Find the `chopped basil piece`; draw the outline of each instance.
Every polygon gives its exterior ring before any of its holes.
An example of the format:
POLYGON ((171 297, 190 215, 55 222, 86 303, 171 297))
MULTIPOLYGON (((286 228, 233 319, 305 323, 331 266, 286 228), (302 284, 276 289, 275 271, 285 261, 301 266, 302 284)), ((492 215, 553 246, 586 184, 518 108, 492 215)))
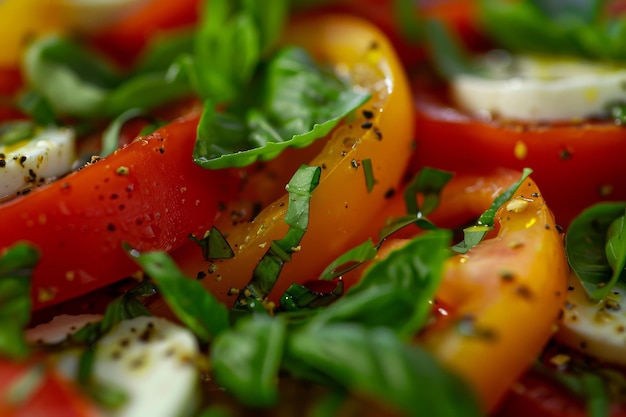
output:
POLYGON ((286 322, 279 317, 272 317, 265 315, 253 315, 239 320, 233 328, 217 336, 212 345, 210 355, 215 379, 221 386, 231 392, 234 396, 247 405, 255 407, 267 407, 275 404, 278 398, 278 372, 280 367, 287 331, 286 322))
POLYGON ((321 328, 310 329, 306 327, 297 331, 288 339, 287 354, 291 363, 300 363, 327 376, 332 381, 349 391, 361 393, 393 407, 411 416, 477 417, 482 415, 477 401, 472 394, 471 389, 456 376, 439 366, 429 354, 418 346, 405 344, 390 330, 383 328, 370 329, 354 324, 329 324, 321 328))
POLYGON ((166 253, 156 252, 140 253, 132 249, 127 249, 129 254, 154 282, 158 290, 177 317, 196 334, 199 339, 205 342, 212 339, 230 326, 229 322, 228 311, 214 296, 205 290, 201 283, 185 276, 170 257, 166 253))
POLYGON ((495 216, 498 210, 511 198, 526 179, 532 172, 530 168, 525 168, 519 180, 496 197, 489 208, 480 216, 475 225, 469 227, 464 230, 464 240, 456 244, 452 249, 459 253, 465 253, 481 242, 486 234, 493 229, 495 222, 495 216))
POLYGON ((30 293, 32 272, 39 259, 39 252, 33 247, 24 243, 18 243, 3 251, 0 260, 0 355, 17 359, 26 357, 29 352, 25 338, 24 331, 30 320, 31 304, 30 293))
POLYGON ((372 190, 376 182, 373 172, 372 162, 370 158, 362 160, 363 171, 365 178, 366 188, 369 194, 372 190))
POLYGON ((404 196, 406 208, 408 214, 421 214, 421 216, 425 216, 433 212, 439 203, 441 192, 450 179, 455 175, 449 172, 428 167, 424 167, 413 179, 404 192, 404 196), (418 205, 417 198, 419 195, 423 196, 423 201, 421 207, 418 205))
POLYGON ((326 306, 333 302, 343 295, 344 289, 343 280, 340 280, 332 291, 324 292, 315 291, 303 285, 292 283, 281 297, 280 302, 281 310, 286 311, 293 312, 297 311, 315 309, 326 306))
POLYGON ((204 237, 200 239, 190 234, 190 239, 198 244, 202 251, 203 257, 206 261, 213 259, 228 259, 233 257, 234 253, 226 239, 216 227, 212 227, 205 235, 204 237))
POLYGON ((291 179, 286 188, 289 195, 289 202, 286 215, 284 220, 289 226, 287 233, 281 240, 272 241, 268 250, 253 271, 253 276, 250 281, 240 292, 233 308, 247 310, 258 308, 268 295, 278 279, 284 263, 290 260, 293 253, 297 251, 300 243, 308 227, 309 205, 312 193, 319 183, 321 172, 321 167, 301 166, 291 179))
POLYGON ((590 207, 573 220, 566 235, 565 247, 569 264, 580 279, 583 286, 592 300, 600 300, 610 292, 612 287, 622 275, 626 261, 626 242, 624 238, 624 218, 626 211, 626 203, 600 203, 590 207))

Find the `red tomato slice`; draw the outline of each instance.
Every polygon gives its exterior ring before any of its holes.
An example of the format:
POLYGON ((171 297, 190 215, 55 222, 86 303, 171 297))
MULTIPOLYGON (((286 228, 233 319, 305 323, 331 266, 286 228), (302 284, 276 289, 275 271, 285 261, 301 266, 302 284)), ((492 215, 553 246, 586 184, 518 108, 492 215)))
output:
POLYGON ((60 302, 117 281, 134 273, 138 268, 121 247, 124 242, 139 250, 173 250, 188 242, 189 234, 203 235, 213 222, 221 205, 226 203, 236 189, 236 179, 231 171, 209 171, 198 166, 190 159, 196 136, 197 113, 184 118, 180 118, 149 136, 138 139, 107 157, 51 184, 36 189, 29 194, 0 205, 0 248, 5 248, 20 240, 33 242, 41 251, 41 259, 34 272, 33 281, 33 300, 35 309, 60 302))
POLYGON ((76 387, 67 380, 51 370, 47 369, 42 370, 40 385, 21 402, 14 404, 10 403, 7 393, 15 383, 35 366, 40 366, 35 364, 11 362, 0 358, 0 415, 4 417, 102 417, 101 413, 80 393, 76 387))
POLYGON ((460 174, 488 172, 499 167, 521 170, 527 166, 534 170, 533 177, 540 186, 546 200, 560 225, 566 227, 582 209, 598 201, 626 199, 626 182, 622 181, 624 174, 623 157, 626 153, 626 129, 609 122, 587 122, 553 125, 507 124, 479 120, 455 108, 444 95, 438 94, 427 86, 425 78, 416 78, 414 82, 415 100, 416 138, 417 145, 413 160, 413 169, 417 171, 423 166, 427 166, 454 171, 460 174))

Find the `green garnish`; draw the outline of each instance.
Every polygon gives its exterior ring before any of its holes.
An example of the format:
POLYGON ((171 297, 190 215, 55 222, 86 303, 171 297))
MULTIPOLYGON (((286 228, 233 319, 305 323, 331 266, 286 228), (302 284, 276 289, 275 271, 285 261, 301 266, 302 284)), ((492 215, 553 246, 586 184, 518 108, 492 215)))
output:
POLYGON ((373 172, 372 162, 370 158, 362 159, 362 165, 365 178, 366 188, 369 194, 372 190, 376 182, 373 172))
POLYGON ((12 122, 8 122, 0 125, 0 146, 10 146, 25 140, 30 140, 36 136, 37 128, 31 121, 16 121, 12 122))
POLYGON ((580 279, 583 286, 591 299, 600 300, 607 295, 623 273, 626 262, 626 240, 624 236, 624 220, 626 212, 626 203, 600 203, 586 209, 576 218, 572 222, 566 235, 565 247, 569 264, 580 279))
POLYGON ((391 330, 379 327, 371 328, 349 323, 336 323, 312 330, 306 327, 293 333, 288 341, 287 354, 290 362, 300 364, 299 369, 307 368, 327 377, 335 384, 347 390, 369 396, 388 404, 410 416, 425 416, 468 417, 481 416, 480 407, 467 386, 456 376, 440 367, 430 355, 418 346, 403 344, 391 330))
POLYGON ((602 13, 607 2, 601 0, 581 1, 526 0, 511 2, 504 2, 497 0, 480 0, 478 10, 481 25, 495 42, 502 47, 513 51, 580 56, 590 59, 623 61, 626 57, 626 48, 622 40, 626 32, 626 17, 618 14, 611 15, 602 13))
POLYGON ((468 227, 464 229, 464 240, 455 245, 452 249, 459 253, 465 253, 475 246, 479 244, 489 232, 493 229, 495 222, 495 216, 497 212, 514 194, 526 179, 532 172, 530 168, 525 168, 520 179, 503 192, 496 197, 489 208, 480 216, 475 225, 468 227))
POLYGON ((290 260, 293 253, 298 251, 299 245, 308 227, 309 204, 313 191, 319 183, 321 172, 321 167, 301 166, 288 183, 287 187, 289 203, 284 220, 289 226, 287 233, 281 240, 272 241, 269 248, 254 270, 251 280, 240 292, 235 304, 235 309, 251 310, 257 308, 267 297, 277 280, 284 264, 290 260))
POLYGON ((33 247, 24 243, 18 243, 4 250, 0 259, 0 356, 16 359, 24 358, 30 353, 24 335, 24 331, 30 320, 31 304, 30 293, 32 272, 39 259, 39 252, 33 247))
POLYGON ((206 342, 211 340, 230 326, 229 322, 228 309, 202 287, 201 283, 185 276, 167 253, 157 252, 140 253, 127 247, 128 254, 146 273, 154 282, 158 290, 168 305, 185 325, 194 332, 200 340, 206 342))
POLYGON ((206 102, 202 118, 198 128, 198 138, 194 152, 194 161, 205 168, 216 169, 232 166, 246 166, 259 159, 264 160, 276 157, 287 147, 305 147, 317 139, 325 136, 345 117, 365 102, 370 94, 354 91, 348 84, 318 67, 306 51, 300 48, 287 48, 280 51, 268 62, 256 87, 241 97, 242 102, 236 102, 226 112, 219 112, 214 108, 220 102, 212 101, 206 102))
POLYGON ((210 230, 206 232, 203 238, 198 238, 190 234, 190 239, 198 244, 202 251, 203 257, 206 261, 213 259, 229 259, 233 257, 234 253, 226 239, 214 225, 210 230))
POLYGON ((276 403, 278 399, 278 373, 281 363, 287 332, 286 322, 279 316, 254 315, 240 319, 232 329, 219 335, 214 341, 211 347, 211 358, 215 379, 222 387, 232 392, 234 396, 247 405, 255 407, 268 407, 276 403))

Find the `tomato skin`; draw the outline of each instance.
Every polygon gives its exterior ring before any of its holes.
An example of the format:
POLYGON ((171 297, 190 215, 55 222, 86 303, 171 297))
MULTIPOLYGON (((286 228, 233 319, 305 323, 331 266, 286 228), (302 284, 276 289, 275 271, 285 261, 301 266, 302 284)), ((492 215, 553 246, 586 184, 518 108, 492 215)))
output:
POLYGON ((99 161, 50 184, 37 188, 27 195, 19 197, 0 206, 0 248, 5 248, 20 240, 30 241, 41 250, 41 259, 33 273, 33 300, 35 309, 60 302, 117 281, 134 273, 138 268, 121 247, 124 242, 141 251, 156 249, 170 251, 186 243, 190 233, 201 235, 210 227, 218 213, 218 206, 225 203, 236 190, 237 177, 230 171, 210 171, 197 166, 191 158, 199 115, 194 114, 176 120, 146 137, 140 138, 99 161))
POLYGON ((520 170, 527 166, 534 170, 533 175, 560 225, 566 227, 581 210, 595 202, 626 199, 626 183, 620 179, 624 176, 623 157, 626 153, 626 130, 609 122, 586 122, 546 126, 542 125, 506 124, 479 120, 454 108, 446 99, 424 86, 424 79, 417 79, 414 84, 415 100, 416 138, 417 144, 412 163, 413 170, 426 166, 454 171, 461 174, 486 172, 501 167, 520 170))
POLYGON ((106 27, 99 30, 91 38, 92 43, 124 66, 132 64, 147 43, 161 32, 167 32, 191 26, 197 22, 202 0, 149 0, 132 13, 106 27))
POLYGON ((103 417, 102 413, 83 396, 74 385, 51 369, 44 363, 18 362, 12 362, 0 357, 0 414, 4 417, 37 417, 41 416, 52 417, 103 417), (27 372, 31 366, 44 366, 41 384, 29 397, 24 403, 17 406, 6 403, 6 394, 11 385, 27 372))

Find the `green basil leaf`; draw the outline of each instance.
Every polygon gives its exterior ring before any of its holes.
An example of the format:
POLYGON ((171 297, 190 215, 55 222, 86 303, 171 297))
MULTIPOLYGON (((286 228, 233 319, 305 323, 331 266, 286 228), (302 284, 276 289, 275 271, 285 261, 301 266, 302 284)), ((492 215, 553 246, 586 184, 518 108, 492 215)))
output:
POLYGON ((278 399, 278 374, 284 349, 287 331, 286 322, 278 316, 274 317, 259 315, 240 319, 233 328, 218 335, 213 342, 210 355, 215 379, 220 386, 224 388, 245 404, 254 407, 268 407, 274 405, 278 399))
POLYGON ((109 77, 107 71, 95 70, 105 65, 95 57, 87 58, 88 53, 81 47, 66 39, 55 37, 48 37, 33 42, 25 53, 25 73, 27 79, 34 89, 42 95, 51 105, 55 113, 81 117, 90 117, 98 114, 98 110, 114 80, 109 77), (67 95, 68 90, 73 93, 67 95))
POLYGON ((167 103, 190 95, 193 91, 184 65, 176 60, 166 71, 141 74, 129 78, 107 93, 100 104, 99 110, 103 116, 113 117, 131 109, 151 109, 167 103))
POLYGON ((319 323, 334 321, 356 321, 360 323, 367 323, 371 326, 382 325, 395 329, 401 334, 412 335, 422 327, 429 315, 431 304, 442 277, 444 261, 452 255, 449 246, 451 231, 439 229, 418 236, 402 247, 392 251, 383 259, 372 264, 364 273, 360 281, 347 292, 345 296, 319 314, 315 319, 319 323))
POLYGON ((26 357, 29 352, 24 335, 24 330, 30 321, 31 303, 30 295, 32 271, 39 260, 39 253, 34 247, 24 243, 18 243, 2 251, 0 259, 0 356, 17 359, 26 357))
POLYGON ((177 317, 197 335, 199 339, 206 342, 218 335, 230 326, 229 322, 228 311, 224 306, 197 281, 185 276, 170 257, 165 253, 158 252, 140 253, 135 250, 127 248, 128 253, 135 262, 142 267, 145 272, 155 283, 160 293, 177 317))
POLYGON ((583 286, 592 300, 599 300, 608 294, 623 270, 625 260, 624 256, 623 225, 623 218, 625 214, 626 203, 599 203, 585 210, 576 218, 572 222, 566 235, 565 246, 569 264, 580 279, 583 286), (611 226, 617 219, 622 227, 611 226), (607 256, 610 252, 612 259, 610 263, 607 256), (611 263, 619 269, 613 270, 611 263))
POLYGON ((410 416, 420 416, 473 417, 482 415, 478 402, 473 396, 470 388, 457 377, 442 367, 424 350, 416 346, 409 346, 401 342, 395 334, 388 329, 380 328, 368 329, 358 325, 341 323, 325 326, 314 331, 305 328, 295 332, 288 340, 287 355, 294 361, 299 361, 325 374, 349 391, 363 394, 390 405, 410 416))
POLYGON ((291 261, 291 254, 298 250, 299 245, 308 227, 309 205, 312 193, 319 183, 321 172, 321 167, 310 167, 303 165, 295 173, 286 187, 289 195, 289 201, 287 211, 284 220, 289 226, 287 233, 281 240, 272 241, 268 250, 253 271, 253 276, 250 281, 239 294, 234 306, 235 309, 246 309, 256 308, 266 299, 277 280, 285 262, 291 261))
POLYGON ((586 1, 574 1, 525 0, 514 2, 504 2, 496 0, 480 0, 478 10, 479 19, 487 34, 501 47, 517 52, 550 54, 575 55, 590 59, 613 60, 626 60, 626 47, 622 41, 626 28, 626 19, 622 16, 603 15, 604 5, 602 0, 586 1))
POLYGON ((198 138, 194 151, 194 161, 205 168, 218 169, 233 166, 240 167, 248 165, 256 161, 274 158, 287 147, 306 147, 315 140, 326 136, 341 120, 363 104, 369 98, 369 94, 355 91, 347 84, 317 66, 307 52, 300 48, 287 48, 279 52, 268 64, 262 80, 262 94, 255 95, 256 102, 233 107, 232 113, 222 114, 215 111, 213 101, 206 104, 198 129, 198 138))

